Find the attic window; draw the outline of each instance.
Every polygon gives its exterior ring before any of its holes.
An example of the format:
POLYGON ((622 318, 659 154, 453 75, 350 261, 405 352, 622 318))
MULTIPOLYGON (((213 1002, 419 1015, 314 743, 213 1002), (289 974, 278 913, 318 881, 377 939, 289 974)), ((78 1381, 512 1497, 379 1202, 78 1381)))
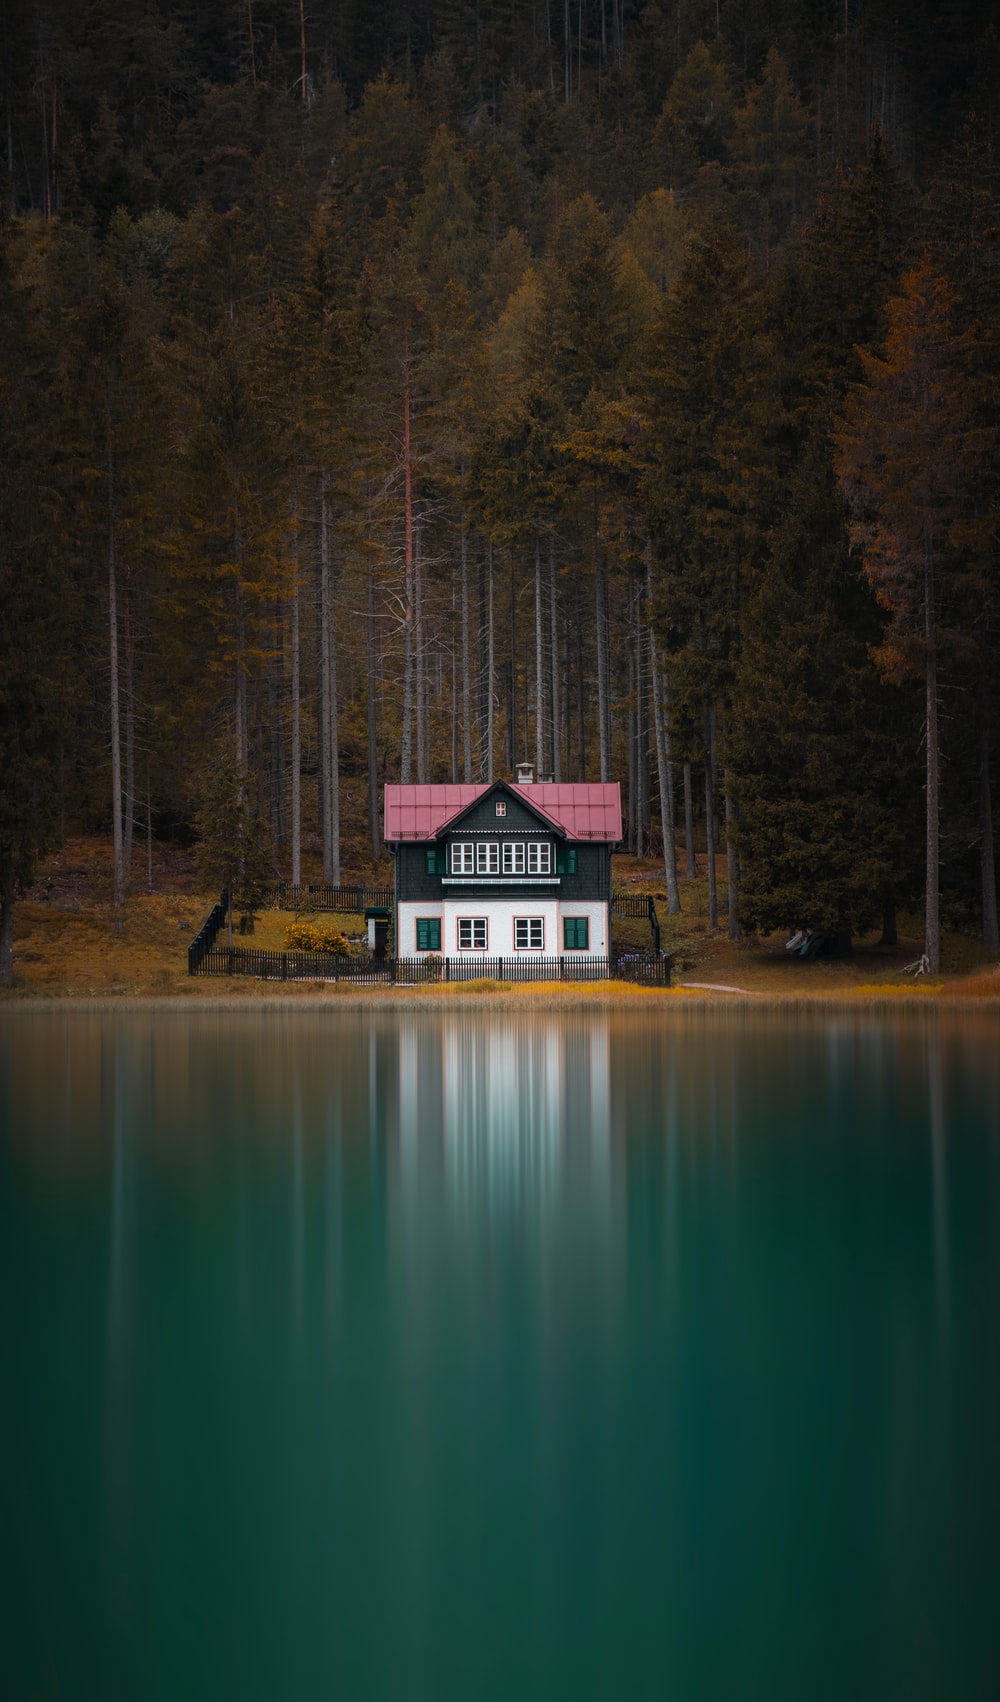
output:
POLYGON ((498 800, 496 803, 496 817, 505 817, 506 813, 506 801, 502 800, 498 800))

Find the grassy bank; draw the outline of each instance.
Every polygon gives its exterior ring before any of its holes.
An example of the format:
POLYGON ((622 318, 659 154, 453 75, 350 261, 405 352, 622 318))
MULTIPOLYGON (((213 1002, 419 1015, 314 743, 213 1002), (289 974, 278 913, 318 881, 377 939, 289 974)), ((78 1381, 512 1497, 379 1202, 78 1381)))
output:
MULTIPOLYGON (((783 936, 733 942, 707 925, 707 877, 681 882, 682 915, 667 917, 661 867, 616 857, 614 883, 656 892, 662 944, 673 955, 675 987, 669 992, 609 983, 554 987, 550 984, 469 983, 402 990, 291 982, 277 994, 273 982, 187 976, 187 947, 217 895, 201 890, 188 853, 161 852, 151 891, 132 894, 117 932, 111 906, 108 850, 103 840, 71 841, 45 869, 29 899, 18 906, 15 933, 15 986, 0 995, 4 1002, 61 999, 95 1001, 133 999, 237 1005, 316 1000, 385 1005, 447 1001, 452 1006, 485 998, 521 1006, 537 999, 549 1007, 734 998, 787 1001, 923 1001, 929 998, 989 1001, 1000 997, 1000 978, 977 939, 951 932, 943 937, 943 974, 915 980, 903 972, 923 948, 916 917, 901 917, 901 939, 897 947, 881 947, 876 937, 859 941, 852 956, 804 961, 785 952, 783 936)), ((283 950, 287 913, 264 912, 247 944, 267 950, 283 950)), ((648 920, 613 919, 614 943, 647 946, 651 938, 648 920)), ((336 923, 347 935, 362 931, 363 918, 343 916, 336 923)))

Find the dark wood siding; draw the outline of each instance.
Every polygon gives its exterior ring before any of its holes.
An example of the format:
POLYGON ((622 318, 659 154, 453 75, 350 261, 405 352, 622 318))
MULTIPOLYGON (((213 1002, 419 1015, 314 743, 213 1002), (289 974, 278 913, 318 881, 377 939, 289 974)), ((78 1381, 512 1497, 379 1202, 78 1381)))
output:
MULTIPOLYGON (((428 874, 426 868, 427 842, 415 844, 401 844, 396 853, 396 898, 403 901, 438 900, 445 896, 475 899, 521 895, 525 897, 556 897, 569 902, 595 899, 611 901, 611 861, 609 849, 605 843, 573 842, 577 854, 577 874, 560 876, 558 885, 503 887, 486 881, 461 887, 443 886, 441 874, 428 874)), ((463 822, 461 830, 446 836, 440 843, 447 847, 452 839, 476 839, 478 830, 463 822)), ((531 837, 550 839, 555 849, 556 837, 541 831, 537 818, 524 811, 531 837)), ((510 837, 522 836, 508 815, 505 821, 497 821, 497 826, 506 829, 510 837)), ((484 829, 479 827, 477 837, 484 838, 484 829)))

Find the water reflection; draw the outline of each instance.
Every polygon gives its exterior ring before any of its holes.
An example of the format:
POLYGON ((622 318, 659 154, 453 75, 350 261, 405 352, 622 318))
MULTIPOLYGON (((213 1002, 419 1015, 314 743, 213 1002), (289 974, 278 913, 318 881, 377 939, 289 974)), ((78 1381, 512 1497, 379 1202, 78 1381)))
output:
POLYGON ((11 1394, 3 1406, 0 1496, 13 1558, 7 1692, 132 1697, 317 1695, 465 1697, 742 1694, 747 1688, 788 1695, 990 1695, 998 1656, 990 1582, 1000 1492, 995 1298, 1000 1291, 1000 1074, 993 1022, 936 1018, 767 1020, 747 1013, 523 1015, 483 1012, 382 1015, 321 1011, 6 1017, 0 1028, 0 1318, 11 1394))

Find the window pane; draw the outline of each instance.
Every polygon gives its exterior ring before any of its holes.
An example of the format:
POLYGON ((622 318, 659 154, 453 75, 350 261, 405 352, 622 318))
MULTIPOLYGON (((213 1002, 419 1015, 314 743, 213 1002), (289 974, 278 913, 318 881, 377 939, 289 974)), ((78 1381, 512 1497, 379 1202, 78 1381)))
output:
POLYGON ((473 845, 468 842, 454 842, 451 848, 451 859, 452 873, 473 873, 473 845))
POLYGON ((516 950, 544 950, 544 918, 514 918, 514 944, 516 950))
POLYGON ((475 949, 485 950, 487 945, 487 922, 485 918, 462 918, 458 920, 457 929, 458 948, 462 950, 475 949))
POLYGON ((528 873, 535 873, 548 874, 550 867, 550 847, 548 842, 534 842, 528 844, 528 873))
POLYGON ((506 842, 503 846, 503 867, 504 873, 513 874, 523 874, 525 869, 525 847, 523 842, 506 842))
POLYGON ((492 842, 478 843, 476 847, 476 856, 477 872, 487 874, 499 872, 499 844, 495 841, 492 842))

